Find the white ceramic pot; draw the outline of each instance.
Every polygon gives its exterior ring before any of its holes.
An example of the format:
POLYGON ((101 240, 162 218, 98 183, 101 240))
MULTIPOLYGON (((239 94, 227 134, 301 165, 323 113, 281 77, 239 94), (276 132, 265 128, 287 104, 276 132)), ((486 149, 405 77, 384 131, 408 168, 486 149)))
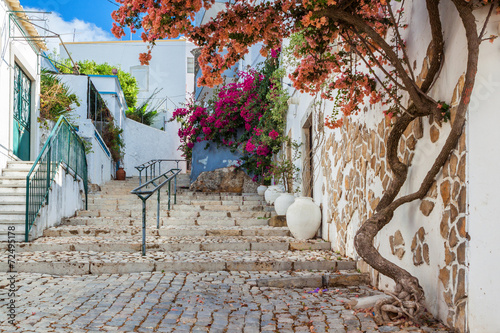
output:
POLYGON ((261 185, 257 187, 257 191, 258 195, 262 195, 260 196, 264 195, 264 194, 268 187, 264 185, 261 185))
POLYGON ((313 238, 321 224, 321 211, 318 205, 316 205, 310 197, 298 197, 288 209, 286 215, 287 224, 292 235, 297 239, 301 239, 303 240, 313 238))
POLYGON ((295 200, 295 196, 293 194, 287 193, 283 193, 275 200, 274 205, 276 213, 281 216, 286 215, 287 209, 288 209, 290 205, 292 205, 295 200))
POLYGON ((275 185, 273 186, 269 186, 264 195, 265 199, 265 201, 269 204, 273 204, 276 199, 279 195, 284 192, 284 187, 281 185, 275 185))

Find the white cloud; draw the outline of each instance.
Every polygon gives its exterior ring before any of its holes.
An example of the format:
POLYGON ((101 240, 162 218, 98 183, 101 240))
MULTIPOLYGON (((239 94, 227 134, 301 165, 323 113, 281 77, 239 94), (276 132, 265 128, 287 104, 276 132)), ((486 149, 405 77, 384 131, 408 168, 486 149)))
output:
MULTIPOLYGON (((76 42, 99 41, 107 41, 116 39, 111 33, 103 29, 92 23, 77 19, 76 18, 71 21, 65 21, 58 12, 53 12, 50 14, 30 14, 30 16, 34 21, 32 22, 60 35, 63 42, 76 42), (47 21, 40 21, 41 18, 47 21)), ((57 53, 60 53, 59 48, 60 39, 56 38, 46 38, 46 42, 50 53, 57 49, 57 53)), ((51 35, 50 33, 37 27, 40 35, 47 36, 51 35)), ((42 11, 42 10, 34 8, 25 8, 26 11, 42 11)))

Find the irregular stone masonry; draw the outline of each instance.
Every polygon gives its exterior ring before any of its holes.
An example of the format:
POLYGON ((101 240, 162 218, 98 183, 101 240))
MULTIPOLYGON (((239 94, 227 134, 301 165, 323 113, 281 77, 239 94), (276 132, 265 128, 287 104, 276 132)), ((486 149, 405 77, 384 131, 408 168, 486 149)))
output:
MULTIPOLYGON (((232 332, 333 332, 363 332, 367 333, 388 332, 424 332, 428 333, 447 332, 444 328, 414 327, 401 328, 389 326, 377 327, 371 316, 366 313, 347 309, 345 304, 363 297, 381 294, 368 287, 330 288, 326 289, 300 288, 283 289, 257 286, 256 279, 271 278, 307 277, 311 275, 322 276, 322 272, 231 272, 180 273, 145 273, 88 275, 80 276, 68 275, 57 277, 39 274, 19 273, 17 281, 18 286, 17 301, 17 326, 7 325, 6 312, 0 311, 0 332, 66 332, 70 333, 91 332, 232 332)), ((6 281, 5 274, 0 272, 0 281, 6 281)))
MULTIPOLYGON (((372 189, 376 183, 386 190, 393 176, 387 166, 385 146, 393 122, 386 117, 373 129, 350 119, 344 119, 345 126, 339 129, 341 139, 330 132, 321 148, 321 155, 333 157, 321 159, 321 165, 325 178, 323 192, 328 201, 325 207, 327 222, 327 234, 336 233, 334 248, 345 255, 352 246, 352 241, 356 227, 351 223, 361 223, 371 216, 380 200, 381 193, 375 193, 372 189)), ((420 203, 419 209, 423 217, 428 217, 436 207, 443 208, 441 216, 440 231, 443 240, 444 262, 439 263, 439 278, 443 291, 439 299, 444 301, 448 307, 447 324, 461 332, 466 331, 466 276, 467 272, 466 249, 468 238, 466 220, 466 136, 464 131, 457 146, 428 194, 420 203)), ((429 230, 421 228, 405 240, 398 229, 390 238, 389 243, 381 244, 382 247, 389 245, 394 256, 388 259, 405 266, 404 253, 409 253, 415 266, 430 265, 429 246, 425 236, 429 230), (411 252, 404 249, 405 244, 411 247, 411 252)), ((438 123, 431 118, 428 126, 424 126, 422 119, 414 120, 405 131, 399 146, 398 157, 406 163, 411 165, 418 140, 424 138, 432 143, 437 142, 440 136, 449 133, 449 125, 442 123, 438 123)), ((463 74, 455 87, 450 107, 451 123, 453 123, 464 82, 463 74)), ((373 276, 372 282, 376 284, 380 281, 378 272, 363 263, 361 267, 373 276)), ((422 82, 427 72, 429 62, 425 59, 417 82, 422 82)))

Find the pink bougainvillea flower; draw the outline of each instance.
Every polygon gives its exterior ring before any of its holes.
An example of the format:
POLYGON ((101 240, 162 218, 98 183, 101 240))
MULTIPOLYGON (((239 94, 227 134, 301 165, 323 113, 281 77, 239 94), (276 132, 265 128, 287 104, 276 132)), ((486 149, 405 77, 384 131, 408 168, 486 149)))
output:
POLYGON ((212 130, 211 128, 207 127, 203 127, 202 132, 203 130, 203 133, 207 136, 211 134, 212 130))
POLYGON ((252 142, 248 141, 245 148, 247 150, 245 151, 252 152, 255 150, 255 146, 252 142))
POLYGON ((270 136, 273 140, 277 140, 276 139, 279 135, 279 133, 277 131, 273 130, 269 133, 269 138, 270 136))

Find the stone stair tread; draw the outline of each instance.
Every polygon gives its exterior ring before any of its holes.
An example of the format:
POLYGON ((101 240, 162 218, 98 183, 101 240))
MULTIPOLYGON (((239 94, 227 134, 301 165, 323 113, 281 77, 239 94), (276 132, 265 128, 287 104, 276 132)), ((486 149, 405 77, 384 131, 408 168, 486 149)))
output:
MULTIPOLYGON (((288 228, 268 226, 269 218, 274 215, 273 207, 265 204, 263 197, 253 193, 206 193, 183 190, 177 192, 177 204, 172 203, 169 211, 165 195, 161 203, 160 228, 156 229, 156 200, 152 199, 147 202, 146 257, 141 255, 142 228, 140 199, 129 192, 139 185, 138 179, 122 181, 113 181, 101 186, 101 191, 90 194, 88 210, 79 211, 76 216, 66 219, 62 225, 45 230, 43 237, 29 243, 18 243, 17 266, 19 271, 59 274, 90 274, 162 271, 287 271, 313 270, 336 271, 342 269, 355 269, 355 262, 340 257, 331 250, 331 244, 321 239, 299 240, 292 237, 288 228)), ((5 268, 6 258, 0 251, 0 272, 5 268)), ((5 247, 7 243, 0 243, 0 249, 5 247)))
MULTIPOLYGON (((41 251, 19 252, 16 257, 17 261, 16 266, 18 272, 35 272, 53 274, 87 274, 120 273, 155 271, 267 271, 300 270, 320 270, 331 271, 355 269, 355 262, 347 260, 337 260, 337 256, 330 251, 262 251, 258 253, 251 251, 226 251, 156 252, 150 251, 144 256, 137 252, 132 253, 128 252, 64 251, 57 252, 41 251)), ((8 271, 7 255, 3 253, 0 257, 0 272, 8 271)))
MULTIPOLYGON (((329 245, 330 243, 320 239, 298 240, 290 236, 229 236, 225 235, 213 236, 153 236, 147 235, 146 240, 147 244, 185 243, 248 243, 252 242, 275 243, 288 243, 311 244, 322 244, 329 245)), ((31 244, 62 243, 100 243, 135 243, 141 240, 137 237, 117 235, 111 238, 106 235, 101 236, 81 236, 59 237, 54 237, 46 236, 33 241, 31 244)), ((6 243, 0 243, 1 245, 6 243)))

